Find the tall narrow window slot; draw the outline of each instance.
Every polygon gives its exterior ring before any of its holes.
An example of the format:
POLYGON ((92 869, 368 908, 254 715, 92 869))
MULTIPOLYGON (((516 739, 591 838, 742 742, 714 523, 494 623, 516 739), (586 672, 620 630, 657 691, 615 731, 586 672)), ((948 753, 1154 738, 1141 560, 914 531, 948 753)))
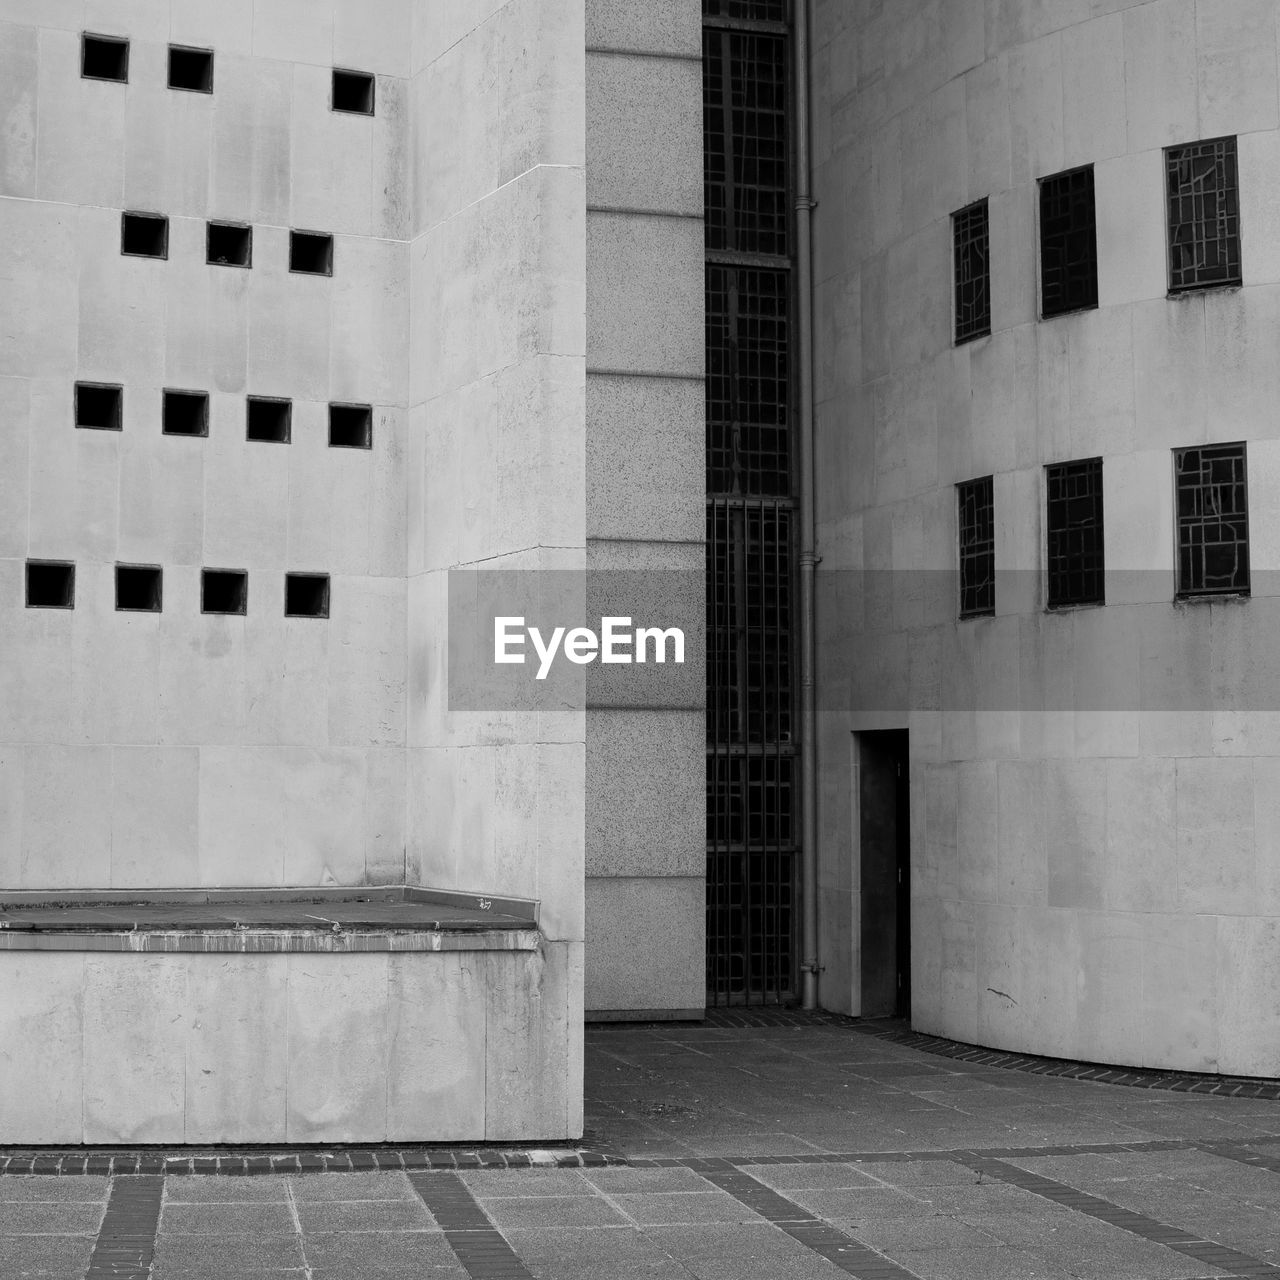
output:
POLYGON ((1168 209, 1169 291, 1173 293, 1202 288, 1240 284, 1242 279, 1236 137, 1226 137, 1167 149, 1165 153, 1168 209))
POLYGON ((211 94, 213 90, 213 74, 214 56, 212 50, 169 45, 168 86, 173 89, 211 94))
POLYGON ((1046 468, 1047 500, 1047 604, 1050 609, 1079 605, 1104 603, 1104 569, 1102 459, 1095 458, 1052 465, 1046 468))
POLYGON ((243 224, 210 221, 207 225, 207 248, 206 259, 209 264, 249 268, 252 263, 252 226, 243 224))
POLYGON ((126 212, 122 216, 121 253, 127 256, 134 256, 166 259, 168 255, 168 218, 162 215, 132 212, 126 212))
POLYGON ((1093 166, 1089 166, 1043 179, 1040 185, 1041 315, 1045 318, 1096 307, 1098 300, 1095 196, 1093 166))
POLYGON ((329 404, 329 446, 334 447, 369 449, 372 444, 372 411, 369 405, 329 404))
POLYGON ((247 571, 206 569, 202 571, 202 612, 208 614, 223 614, 242 615, 247 613, 247 571))
POLYGON ((292 573, 286 575, 285 598, 285 615, 292 617, 329 618, 330 580, 328 575, 292 573))
POLYGON ((333 272, 333 236, 322 233, 295 231, 290 233, 290 253, 289 268, 291 272, 331 276, 333 272))
POLYGON ((992 615, 995 611, 994 510, 993 477, 987 476, 962 483, 957 486, 958 501, 960 593, 959 614, 962 618, 992 615))
POLYGON ((207 393, 166 389, 163 394, 163 434, 200 437, 208 435, 209 398, 207 393))
POLYGON ((123 83, 128 81, 129 43, 127 39, 85 33, 82 38, 82 77, 123 83))
POLYGON ((162 570, 155 566, 125 565, 119 563, 116 567, 116 610, 127 612, 160 612, 162 608, 162 570))
POLYGON ((1246 450, 1243 442, 1175 450, 1177 541, 1177 592, 1180 597, 1250 593, 1246 461, 1246 450))
POLYGON ((26 565, 26 608, 39 608, 73 609, 74 605, 74 587, 75 569, 72 563, 27 560, 26 565))
POLYGON ((991 334, 989 239, 989 203, 985 198, 952 214, 954 257, 954 331, 956 345, 991 334))
POLYGON ((74 417, 76 428, 120 431, 122 427, 122 387, 115 385, 81 382, 74 385, 74 417))
POLYGON ((332 75, 331 107, 333 111, 371 116, 375 114, 375 78, 372 74, 335 68, 332 75))

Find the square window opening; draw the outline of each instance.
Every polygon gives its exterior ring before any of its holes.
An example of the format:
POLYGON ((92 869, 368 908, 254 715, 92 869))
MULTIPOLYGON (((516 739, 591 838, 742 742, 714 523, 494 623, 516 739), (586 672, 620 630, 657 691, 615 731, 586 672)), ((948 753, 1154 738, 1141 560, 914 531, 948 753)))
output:
POLYGON ((1040 228, 1041 316, 1047 318, 1098 307, 1095 189, 1093 166, 1088 166, 1042 179, 1040 183, 1040 228))
POLYGON ((334 254, 333 237, 329 234, 296 231, 290 233, 290 253, 289 268, 290 272, 331 276, 333 272, 333 258, 334 254))
POLYGON ((989 203, 985 198, 952 214, 954 269, 954 340, 957 345, 988 335, 991 331, 989 240, 989 203))
POLYGON ((209 264, 249 268, 252 263, 252 226, 211 221, 207 225, 207 252, 206 259, 209 264))
POLYGON ((211 94, 213 90, 213 70, 214 56, 212 50, 170 45, 169 52, 168 85, 173 89, 211 94))
POLYGON ((993 477, 989 476, 958 484, 959 546, 960 589, 959 616, 963 618, 994 615, 995 605, 994 509, 993 477))
POLYGON ((26 608, 74 609, 74 564, 61 562, 26 561, 26 608))
POLYGON ((167 259, 169 223, 164 215, 125 212, 122 216, 121 254, 133 256, 167 259))
POLYGON ((1236 137, 1226 137, 1165 149, 1168 226, 1169 293, 1241 284, 1240 208, 1236 137))
POLYGON ((76 428, 120 431, 122 427, 122 387, 117 385, 86 383, 76 383, 74 393, 74 415, 76 428))
POLYGON ((329 404, 329 447, 370 449, 372 444, 372 408, 367 405, 329 404))
POLYGON ((209 397, 207 393, 193 391, 167 390, 163 394, 163 434, 198 437, 208 436, 209 406, 209 397))
POLYGON ((249 397, 247 401, 246 422, 246 439, 250 441, 288 443, 291 438, 291 416, 292 402, 287 399, 249 397))
POLYGON ((1102 459, 1095 458, 1052 465, 1046 468, 1047 510, 1047 607, 1051 609, 1105 603, 1102 459))
POLYGON ((85 33, 82 38, 82 77, 124 83, 128 81, 129 41, 123 38, 93 35, 85 33))
POLYGON ((1190 598, 1219 595, 1248 595, 1250 591, 1246 458, 1245 444, 1237 443, 1175 450, 1177 544, 1177 597, 1190 598))
POLYGON ((202 573, 202 614, 217 614, 244 615, 247 611, 247 572, 241 571, 205 569, 202 573))
POLYGON ((302 574, 286 574, 285 616, 296 617, 328 618, 330 597, 330 575, 302 574))
POLYGON ((116 611, 160 612, 162 608, 162 569, 153 566, 116 565, 116 611))
POLYGON ((373 115, 375 111, 375 78, 373 74, 335 68, 333 72, 331 106, 333 111, 366 115, 373 115))

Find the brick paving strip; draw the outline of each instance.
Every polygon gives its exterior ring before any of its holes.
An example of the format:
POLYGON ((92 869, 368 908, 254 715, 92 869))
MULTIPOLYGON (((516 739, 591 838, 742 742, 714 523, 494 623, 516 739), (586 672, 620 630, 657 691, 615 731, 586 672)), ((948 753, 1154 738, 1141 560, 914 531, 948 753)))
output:
POLYGON ((442 1230, 448 1244, 473 1280, 535 1280, 467 1187, 456 1174, 445 1172, 409 1173, 409 1181, 442 1230))
POLYGON ((1207 1264, 1247 1277, 1280 1277, 1280 1267, 1174 1227, 1057 1181, 975 1152, 951 1151, 944 1156, 977 1172, 1011 1185, 1207 1264))
POLYGON ((147 1280, 150 1274, 161 1207, 164 1179, 161 1175, 121 1176, 113 1181, 107 1205, 85 1280, 147 1280))

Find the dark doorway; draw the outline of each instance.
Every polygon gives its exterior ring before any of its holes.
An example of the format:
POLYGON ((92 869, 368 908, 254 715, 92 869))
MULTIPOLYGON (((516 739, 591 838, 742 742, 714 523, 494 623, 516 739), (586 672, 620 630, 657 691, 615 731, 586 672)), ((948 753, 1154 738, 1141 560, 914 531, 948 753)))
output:
POLYGON ((908 731, 890 730, 856 734, 861 892, 861 1008, 863 1016, 910 1017, 910 827, 908 731))

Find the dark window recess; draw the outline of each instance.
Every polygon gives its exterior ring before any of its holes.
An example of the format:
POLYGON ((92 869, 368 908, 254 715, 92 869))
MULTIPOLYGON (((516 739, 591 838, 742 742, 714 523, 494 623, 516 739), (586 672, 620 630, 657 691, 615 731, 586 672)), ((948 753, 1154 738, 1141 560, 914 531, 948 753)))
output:
POLYGON ((243 571, 205 569, 202 573, 202 612, 208 614, 229 614, 242 615, 247 612, 247 573, 243 571))
POLYGON ((246 439, 251 441, 289 443, 291 436, 291 401, 287 399, 249 397, 247 401, 246 420, 246 439))
POLYGON ((992 477, 988 476, 958 484, 960 594, 959 611, 961 617, 992 615, 995 611, 994 499, 992 477))
POLYGON ((955 292, 955 341, 959 344, 991 333, 989 238, 989 202, 985 199, 952 214, 953 228, 955 292))
POLYGON ((375 78, 372 74, 335 68, 333 72, 331 105, 333 111, 367 115, 375 114, 375 78))
POLYGON ((74 393, 74 414, 76 427, 81 428, 118 431, 122 429, 122 387, 115 385, 84 383, 76 383, 74 393))
POLYGON ((751 21, 760 21, 782 23, 787 22, 787 0, 703 0, 703 17, 714 18, 718 17, 751 21))
POLYGON ((1169 287, 1171 292, 1242 283, 1239 229, 1239 198, 1236 138, 1228 137, 1165 150, 1168 201, 1169 287))
POLYGON ((709 251, 732 250, 784 255, 789 252, 789 95, 787 39, 781 35, 705 29, 703 37, 704 71, 704 197, 706 220, 705 243, 709 251))
POLYGON ((333 271, 333 237, 328 234, 294 231, 290 235, 290 252, 289 269, 293 272, 331 276, 333 271))
POLYGON ((86 34, 82 37, 82 77, 119 82, 128 82, 129 43, 127 39, 86 34))
POLYGON ((1096 458, 1053 465, 1046 468, 1047 488, 1047 544, 1048 608, 1086 604, 1099 604, 1104 602, 1104 565, 1102 459, 1096 458))
POLYGON ((252 226, 211 221, 207 225, 207 262, 211 264, 250 268, 252 261, 252 226))
POLYGON ((1175 450, 1178 553, 1178 595, 1185 596, 1220 594, 1248 594, 1250 585, 1245 444, 1240 443, 1175 450))
POLYGON ((706 264, 706 337, 707 375, 705 385, 708 493, 729 495, 786 496, 790 494, 789 381, 789 273, 781 270, 706 264))
POLYGON ((328 575, 302 574, 286 574, 285 615, 293 617, 329 618, 330 580, 328 575))
POLYGON ((196 92, 213 93, 213 50, 189 48, 170 45, 169 50, 168 84, 170 88, 196 92))
POLYGON ((26 607, 31 608, 49 608, 74 609, 74 565, 69 563, 26 561, 26 607))
POLYGON ((127 255, 166 259, 168 254, 168 218, 163 215, 125 212, 122 217, 121 253, 127 255))
POLYGON ((160 612, 162 608, 162 571, 159 567, 147 566, 116 565, 116 610, 124 611, 160 612))
POLYGON ((1094 169, 1090 166, 1043 179, 1040 185, 1041 315, 1046 318, 1097 306, 1098 300, 1094 169))
POLYGON ((163 417, 162 430, 163 434, 202 437, 208 435, 208 420, 209 398, 207 393, 190 391, 165 390, 163 394, 163 417))
POLYGON ((334 447, 369 449, 372 444, 372 414, 371 405, 329 404, 329 446, 334 447))

